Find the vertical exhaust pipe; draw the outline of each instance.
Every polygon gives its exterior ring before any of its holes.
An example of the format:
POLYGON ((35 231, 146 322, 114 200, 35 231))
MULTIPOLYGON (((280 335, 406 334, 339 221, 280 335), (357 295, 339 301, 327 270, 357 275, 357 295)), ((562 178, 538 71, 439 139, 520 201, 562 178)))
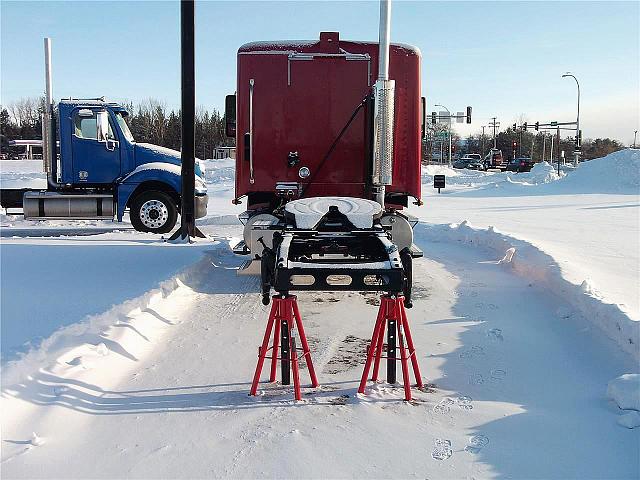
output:
POLYGON ((378 78, 374 86, 375 105, 374 110, 374 129, 373 176, 372 181, 374 188, 375 199, 384 209, 386 186, 392 184, 394 131, 394 105, 395 81, 389 79, 390 37, 391 7, 391 0, 380 0, 380 13, 378 78))
POLYGON ((51 51, 51 38, 44 38, 45 67, 45 105, 44 112, 42 116, 42 135, 43 157, 43 166, 46 173, 49 187, 57 188, 58 184, 57 179, 57 153, 55 119, 52 92, 51 51))

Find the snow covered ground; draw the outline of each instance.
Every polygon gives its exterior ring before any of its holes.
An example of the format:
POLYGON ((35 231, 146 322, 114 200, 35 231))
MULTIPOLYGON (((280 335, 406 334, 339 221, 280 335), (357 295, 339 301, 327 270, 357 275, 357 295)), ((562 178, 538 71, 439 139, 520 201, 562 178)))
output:
MULTIPOLYGON (((638 342, 638 156, 626 151, 600 165, 592 161, 558 181, 543 164, 530 174, 450 172, 446 194, 434 195, 429 184, 432 167, 425 169, 424 206, 411 211, 427 221, 416 226, 416 241, 426 256, 415 263, 415 307, 408 312, 424 378, 434 386, 410 404, 401 401, 401 388, 371 383, 365 396, 355 394, 375 316, 377 296, 354 293, 298 295, 321 388, 304 390, 303 404, 293 402, 289 387, 264 384, 257 399, 246 396, 268 310, 259 303, 257 278, 235 276, 242 259, 229 252, 228 243, 242 234, 235 216, 243 206, 232 206, 233 167, 231 162, 207 162, 211 214, 199 224, 213 238, 190 246, 164 244, 160 239, 101 222, 120 231, 94 235, 47 238, 3 238, 0 247, 2 274, 2 471, 5 478, 254 477, 583 478, 637 478, 640 474, 640 429, 625 428, 637 406, 638 342)), ((42 229, 43 225, 3 216, 1 230, 42 229)), ((24 179, 37 177, 24 169, 24 179)))

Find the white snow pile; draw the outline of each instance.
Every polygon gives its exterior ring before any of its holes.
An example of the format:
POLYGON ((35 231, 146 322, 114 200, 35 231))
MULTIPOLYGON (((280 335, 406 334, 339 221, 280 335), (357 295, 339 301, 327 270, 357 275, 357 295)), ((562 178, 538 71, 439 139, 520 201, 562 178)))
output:
POLYGON ((126 357, 138 360, 152 348, 155 339, 160 337, 172 323, 168 317, 157 313, 157 305, 166 304, 165 299, 171 298, 174 305, 179 311, 181 299, 193 295, 193 291, 188 285, 193 284, 210 269, 211 259, 205 255, 202 259, 175 276, 161 282, 158 286, 137 297, 125 301, 100 314, 87 316, 83 321, 62 327, 27 352, 3 364, 3 385, 12 385, 20 383, 43 368, 53 371, 73 367, 82 370, 92 369, 101 358, 109 355, 112 351, 126 357))
POLYGON ((624 194, 640 194, 640 150, 624 149, 601 158, 581 163, 575 171, 560 180, 554 187, 566 193, 601 193, 624 194))
POLYGON ((42 160, 0 160, 0 186, 3 188, 46 188, 46 175, 43 170, 43 164, 42 160))
POLYGON ((607 389, 607 397, 615 402, 620 409, 625 412, 618 418, 618 423, 627 428, 634 428, 640 426, 640 374, 625 374, 609 382, 607 389))
POLYGON ((446 165, 431 164, 429 165, 423 165, 422 170, 422 176, 423 180, 433 180, 433 175, 445 175, 449 177, 465 176, 466 173, 477 173, 469 170, 460 170, 454 169, 446 165))
POLYGON ((205 181, 209 184, 232 184, 235 180, 235 159, 229 158, 222 159, 209 159, 200 162, 204 167, 205 181))
POLYGON ((526 185, 537 185, 546 184, 558 180, 564 176, 564 172, 561 171, 559 175, 556 167, 545 161, 534 165, 530 172, 525 172, 516 174, 511 172, 507 173, 505 181, 515 184, 526 185))
POLYGON ((536 163, 530 172, 486 172, 463 169, 457 170, 444 165, 433 165, 423 166, 422 173, 423 184, 433 183, 433 176, 437 174, 445 174, 447 186, 453 188, 442 193, 452 193, 457 190, 464 189, 473 190, 476 194, 490 192, 494 195, 498 193, 505 196, 516 195, 565 194, 583 193, 588 194, 640 194, 640 154, 639 150, 625 149, 598 159, 582 162, 577 169, 562 168, 558 175, 557 165, 544 162, 536 163))
POLYGON ((565 318, 577 314, 590 321, 636 360, 640 360, 640 327, 617 305, 604 302, 597 294, 593 293, 587 280, 579 284, 570 283, 563 275, 560 265, 550 256, 528 242, 511 237, 497 231, 492 227, 485 229, 474 228, 465 221, 459 224, 443 225, 430 225, 421 223, 416 227, 430 239, 436 241, 462 242, 490 249, 502 263, 513 269, 517 274, 530 280, 571 305, 575 312, 564 312, 559 316, 565 318))

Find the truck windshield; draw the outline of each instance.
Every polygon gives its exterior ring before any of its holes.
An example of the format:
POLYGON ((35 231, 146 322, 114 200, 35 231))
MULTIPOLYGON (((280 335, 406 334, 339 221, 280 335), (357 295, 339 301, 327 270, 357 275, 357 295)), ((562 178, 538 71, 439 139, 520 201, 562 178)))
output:
POLYGON ((134 139, 122 113, 118 112, 115 115, 120 128, 126 139, 130 142, 134 142, 134 139))

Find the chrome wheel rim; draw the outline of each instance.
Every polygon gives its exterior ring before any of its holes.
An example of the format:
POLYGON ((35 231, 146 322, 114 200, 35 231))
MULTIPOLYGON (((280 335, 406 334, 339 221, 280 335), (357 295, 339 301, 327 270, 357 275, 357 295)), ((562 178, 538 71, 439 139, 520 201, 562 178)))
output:
POLYGON ((140 219, 145 227, 155 229, 162 227, 167 221, 169 217, 169 211, 167 205, 158 200, 148 200, 140 207, 140 219))

